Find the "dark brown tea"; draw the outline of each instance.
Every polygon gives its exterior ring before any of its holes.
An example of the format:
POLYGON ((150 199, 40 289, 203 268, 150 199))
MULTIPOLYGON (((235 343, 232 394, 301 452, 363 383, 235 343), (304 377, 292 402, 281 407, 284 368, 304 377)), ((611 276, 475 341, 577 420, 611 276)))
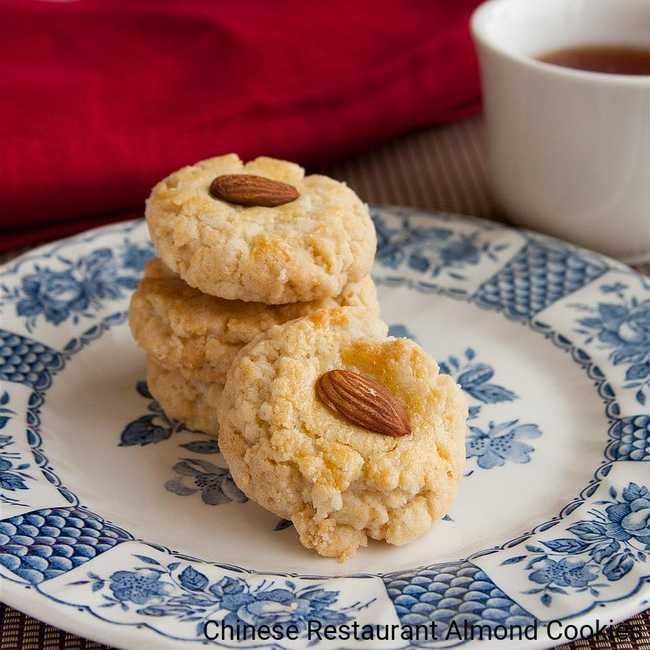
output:
POLYGON ((619 46, 586 45, 552 51, 537 57, 539 61, 579 70, 622 75, 650 75, 650 48, 619 46))

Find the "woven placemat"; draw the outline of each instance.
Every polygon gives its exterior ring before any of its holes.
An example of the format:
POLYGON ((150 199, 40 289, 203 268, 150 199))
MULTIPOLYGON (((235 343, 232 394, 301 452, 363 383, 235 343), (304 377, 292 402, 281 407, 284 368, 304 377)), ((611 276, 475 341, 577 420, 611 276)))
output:
MULTIPOLYGON (((369 203, 402 205, 474 215, 507 223, 506 219, 495 209, 490 199, 487 182, 486 160, 482 137, 482 124, 480 119, 472 119, 449 126, 433 128, 399 138, 366 154, 345 159, 323 170, 327 174, 345 181, 369 203)), ((0 650, 100 650, 108 647, 59 630, 0 603, 0 650)), ((579 649, 610 650, 650 650, 650 608, 616 627, 608 628, 597 636, 560 646, 560 650, 579 649)), ((650 264, 634 267, 650 277, 650 264)), ((0 263, 18 255, 17 251, 0 257, 0 263)))

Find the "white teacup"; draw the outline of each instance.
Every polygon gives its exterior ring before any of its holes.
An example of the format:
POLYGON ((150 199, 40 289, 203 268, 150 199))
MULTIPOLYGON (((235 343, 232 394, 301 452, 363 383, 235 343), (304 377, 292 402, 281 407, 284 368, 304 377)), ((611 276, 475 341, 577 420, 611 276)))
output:
POLYGON ((471 25, 480 60, 491 177, 496 200, 513 221, 522 226, 543 231, 633 263, 650 259, 650 76, 615 75, 581 71, 537 61, 534 57, 559 49, 584 45, 613 45, 650 47, 650 0, 490 0, 475 11, 471 25))

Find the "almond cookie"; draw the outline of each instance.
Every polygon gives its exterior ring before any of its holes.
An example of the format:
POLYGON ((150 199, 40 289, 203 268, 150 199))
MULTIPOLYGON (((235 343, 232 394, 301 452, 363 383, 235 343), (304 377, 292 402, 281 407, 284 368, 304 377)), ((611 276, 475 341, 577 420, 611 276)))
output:
POLYGON ((386 325, 356 307, 318 311, 304 318, 273 327, 242 350, 228 372, 220 414, 220 446, 236 483, 245 494, 275 514, 294 523, 302 544, 324 556, 345 560, 367 543, 367 537, 400 546, 421 536, 450 509, 461 479, 465 460, 466 398, 449 375, 440 375, 437 366, 418 345, 407 339, 385 338, 386 325), (351 385, 330 383, 318 390, 333 370, 345 370, 358 380, 351 385))
MULTIPOLYGON (((187 283, 205 293, 227 299, 279 304, 308 301, 339 295, 348 282, 358 282, 370 272, 376 248, 376 234, 366 205, 344 184, 322 175, 304 176, 304 170, 296 164, 261 156, 245 165, 234 153, 202 161, 174 172, 154 187, 146 205, 146 215, 150 234, 160 258, 187 283), (210 190, 215 178, 230 175, 253 175, 258 183, 260 177, 290 185, 298 197, 275 207, 260 205, 243 205, 214 197, 223 195, 210 190)), ((250 198, 264 204, 269 197, 257 191, 249 191, 250 198)), ((232 193, 233 202, 243 199, 232 193)))
POLYGON ((144 276, 132 298, 129 313, 129 322, 134 339, 147 353, 165 367, 176 369, 188 378, 208 382, 225 382, 226 373, 239 350, 258 335, 273 326, 308 314, 319 308, 342 306, 359 306, 368 308, 375 316, 379 311, 375 286, 370 276, 346 286, 340 296, 307 303, 295 303, 274 306, 257 303, 225 300, 204 294, 191 287, 166 267, 159 258, 152 258, 145 266, 144 276))
POLYGON ((219 383, 210 383, 185 378, 176 371, 165 368, 149 357, 147 361, 147 384, 150 392, 160 405, 168 417, 185 423, 188 428, 215 434, 219 431, 217 414, 221 400, 223 389, 223 385, 219 383))

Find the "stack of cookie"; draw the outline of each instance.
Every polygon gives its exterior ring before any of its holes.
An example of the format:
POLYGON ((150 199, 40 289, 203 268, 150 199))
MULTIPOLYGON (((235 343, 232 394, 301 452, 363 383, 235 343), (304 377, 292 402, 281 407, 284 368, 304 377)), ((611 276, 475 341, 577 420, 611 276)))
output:
POLYGON ((149 388, 169 417, 185 422, 190 427, 214 433, 218 432, 218 405, 230 364, 242 347, 273 326, 307 315, 319 309, 340 306, 362 306, 377 317, 379 312, 375 287, 369 274, 374 258, 376 236, 367 208, 349 187, 325 176, 304 176, 304 170, 296 164, 266 157, 244 164, 235 154, 208 159, 173 173, 155 186, 147 203, 146 215, 152 239, 159 255, 148 262, 143 278, 130 303, 129 322, 135 341, 147 352, 147 377, 149 388))
POLYGON ((219 436, 219 445, 236 483, 247 496, 275 514, 293 522, 302 544, 324 556, 345 560, 370 538, 401 545, 422 535, 449 510, 463 474, 466 401, 459 387, 412 340, 387 337, 387 326, 380 319, 375 287, 369 276, 377 238, 366 206, 347 186, 324 176, 306 176, 296 164, 262 157, 244 165, 235 154, 213 158, 179 170, 154 187, 146 211, 150 233, 159 257, 150 261, 130 307, 130 324, 135 340, 147 351, 149 388, 169 416, 219 436))

